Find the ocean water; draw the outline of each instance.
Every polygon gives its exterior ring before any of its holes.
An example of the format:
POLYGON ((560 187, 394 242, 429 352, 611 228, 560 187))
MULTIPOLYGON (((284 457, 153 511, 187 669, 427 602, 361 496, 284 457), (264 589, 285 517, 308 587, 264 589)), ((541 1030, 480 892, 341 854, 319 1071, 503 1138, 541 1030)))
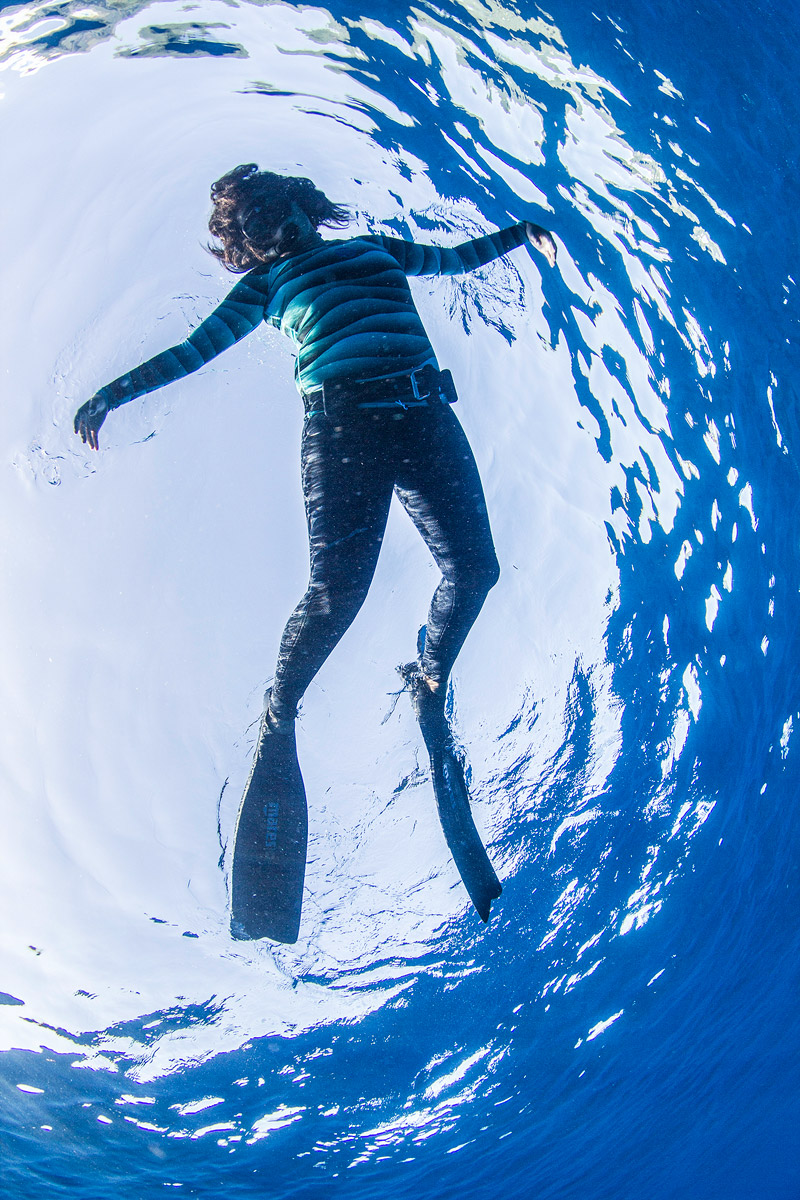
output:
POLYGON ((0 793, 2 1176, 3 1198, 385 1196, 629 1200, 795 1200, 800 1194, 800 1037, 798 1033, 798 552, 796 14, 780 5, 530 4, 477 0, 357 5, 66 1, 3 6, 3 359, 0 793), (101 384, 186 335, 232 283, 203 249, 210 181, 246 161, 309 177, 354 212, 353 231, 382 230, 448 244, 527 216, 554 230, 560 254, 555 272, 522 251, 461 280, 415 280, 414 292, 442 364, 452 368, 485 486, 503 572, 456 666, 456 725, 469 759, 476 818, 505 886, 488 928, 472 913, 438 828, 424 754, 394 667, 409 658, 437 573, 403 514, 394 512, 373 590, 358 620, 307 694, 298 739, 310 806, 310 847, 302 937, 295 947, 231 942, 226 907, 231 832, 282 624, 305 585, 306 548, 297 463, 301 419, 287 344, 259 331, 197 375, 111 415, 94 456, 70 432, 73 410, 101 384))

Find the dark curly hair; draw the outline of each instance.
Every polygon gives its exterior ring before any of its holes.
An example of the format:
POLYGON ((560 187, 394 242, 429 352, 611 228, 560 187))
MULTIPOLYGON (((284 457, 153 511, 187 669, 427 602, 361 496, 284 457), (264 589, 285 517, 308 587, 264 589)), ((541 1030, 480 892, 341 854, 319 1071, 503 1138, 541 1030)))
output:
POLYGON ((210 234, 221 242, 221 246, 209 245, 208 250, 232 272, 242 273, 291 251, 292 232, 291 227, 277 243, 274 236, 295 203, 306 215, 316 230, 320 225, 344 226, 351 217, 346 207, 333 203, 307 178, 280 175, 260 169, 253 163, 238 166, 217 180, 211 187, 211 197, 214 208, 209 223, 210 234))

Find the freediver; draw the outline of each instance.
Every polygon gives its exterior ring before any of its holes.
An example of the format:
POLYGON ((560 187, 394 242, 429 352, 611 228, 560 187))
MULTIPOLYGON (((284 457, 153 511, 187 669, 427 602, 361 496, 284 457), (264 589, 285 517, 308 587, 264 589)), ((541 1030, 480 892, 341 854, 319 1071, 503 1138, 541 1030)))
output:
MULTIPOLYGON (((554 267, 557 247, 549 232, 528 220, 447 249, 378 234, 323 240, 320 227, 341 227, 350 220, 347 208, 331 202, 309 179, 275 174, 246 163, 225 174, 211 186, 210 251, 230 271, 245 276, 188 338, 100 388, 77 412, 73 428, 96 451, 100 428, 111 410, 196 371, 266 321, 289 336, 296 346, 295 379, 304 404, 301 462, 310 551, 310 583, 283 631, 273 682, 266 695, 255 765, 289 735, 292 747, 297 708, 303 694, 361 608, 373 577, 394 493, 429 547, 442 576, 433 596, 418 661, 402 669, 427 746, 439 745, 448 732, 444 714, 446 684, 455 660, 499 572, 482 486, 471 448, 451 406, 456 397, 450 371, 441 371, 413 300, 407 276, 464 274, 529 243, 554 267)), ((482 912, 501 890, 487 859, 477 907, 482 912)), ((291 854, 305 862, 304 792, 291 854)), ((294 940, 300 901, 285 933, 268 933, 280 940, 294 940)), ((257 834, 262 848, 277 836, 272 827, 257 834)), ((470 817, 463 815, 474 844, 478 838, 470 817)), ((449 842, 464 841, 459 823, 449 842)), ((464 815, 470 808, 462 785, 464 815)), ((485 854, 478 841, 474 855, 485 854)))

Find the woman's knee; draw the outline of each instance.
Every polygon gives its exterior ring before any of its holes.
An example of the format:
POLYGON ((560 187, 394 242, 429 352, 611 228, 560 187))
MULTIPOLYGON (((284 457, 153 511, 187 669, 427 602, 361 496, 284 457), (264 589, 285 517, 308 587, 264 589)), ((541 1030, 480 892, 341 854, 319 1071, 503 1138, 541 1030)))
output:
POLYGON ((486 595, 495 586, 499 579, 500 575, 500 565, 496 556, 493 552, 492 555, 488 557, 480 564, 477 575, 480 589, 486 595))
POLYGON ((499 579, 500 567, 496 556, 493 552, 465 560, 453 566, 451 570, 445 572, 445 577, 459 590, 484 598, 499 579))
POLYGON ((355 617, 365 601, 369 585, 360 580, 319 581, 312 578, 304 599, 309 610, 318 619, 328 620, 336 625, 343 624, 347 626, 355 617))

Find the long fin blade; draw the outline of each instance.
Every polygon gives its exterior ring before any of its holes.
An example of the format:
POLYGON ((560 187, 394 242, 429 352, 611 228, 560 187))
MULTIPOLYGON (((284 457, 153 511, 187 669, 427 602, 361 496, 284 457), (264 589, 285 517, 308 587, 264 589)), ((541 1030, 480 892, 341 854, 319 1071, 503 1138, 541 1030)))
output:
POLYGON ((293 734, 269 733, 261 737, 253 768, 241 804, 235 832, 231 892, 231 933, 237 939, 256 939, 265 937, 290 945, 298 939, 307 851, 307 803, 293 734))

